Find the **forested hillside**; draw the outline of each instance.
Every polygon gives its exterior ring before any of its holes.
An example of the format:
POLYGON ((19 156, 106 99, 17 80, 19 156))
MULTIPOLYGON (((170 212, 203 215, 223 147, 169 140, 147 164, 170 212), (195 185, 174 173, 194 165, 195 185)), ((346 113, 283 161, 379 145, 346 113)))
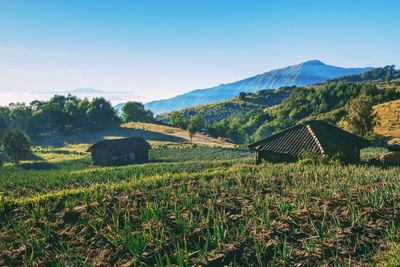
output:
MULTIPOLYGON (((250 111, 259 110, 282 103, 283 100, 290 95, 294 87, 283 87, 276 90, 261 90, 254 93, 245 93, 243 92, 236 97, 228 100, 206 105, 202 105, 191 108, 187 108, 179 111, 184 117, 188 117, 196 115, 200 115, 204 123, 208 124, 212 124, 213 122, 228 119, 233 116, 246 113, 250 111)), ((165 113, 158 116, 156 118, 166 123, 171 123, 171 117, 173 112, 165 113)))
POLYGON ((398 82, 392 80, 399 79, 400 79, 400 71, 395 69, 395 65, 389 65, 384 67, 379 68, 375 68, 372 70, 359 74, 350 75, 328 80, 328 82, 337 82, 341 81, 346 82, 364 82, 368 81, 379 82, 379 81, 383 82, 398 82))
POLYGON ((340 124, 344 127, 347 113, 346 107, 350 100, 363 96, 373 105, 397 99, 400 99, 400 92, 395 83, 387 84, 384 86, 378 83, 364 82, 329 82, 319 85, 304 87, 298 87, 276 90, 275 95, 285 94, 285 97, 281 99, 282 103, 276 102, 275 106, 261 105, 252 106, 244 103, 253 96, 257 98, 257 94, 252 94, 247 97, 247 94, 241 94, 241 96, 232 100, 211 105, 202 106, 160 116, 166 122, 172 123, 171 117, 179 113, 183 118, 183 120, 187 120, 194 115, 199 115, 203 119, 204 125, 203 131, 213 136, 220 136, 228 138, 237 143, 247 143, 260 139, 285 128, 292 126, 304 120, 317 119, 323 120, 333 124, 340 124), (231 107, 230 111, 226 106, 231 107))

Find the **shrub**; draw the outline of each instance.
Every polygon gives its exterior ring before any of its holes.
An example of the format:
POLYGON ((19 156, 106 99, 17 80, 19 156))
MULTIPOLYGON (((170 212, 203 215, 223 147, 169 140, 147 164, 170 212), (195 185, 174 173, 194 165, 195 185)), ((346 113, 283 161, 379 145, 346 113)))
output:
POLYGON ((25 133, 21 130, 19 129, 9 129, 5 134, 3 138, 3 144, 4 150, 7 154, 8 156, 14 164, 17 164, 23 159, 30 154, 31 150, 31 144, 29 139, 25 133))

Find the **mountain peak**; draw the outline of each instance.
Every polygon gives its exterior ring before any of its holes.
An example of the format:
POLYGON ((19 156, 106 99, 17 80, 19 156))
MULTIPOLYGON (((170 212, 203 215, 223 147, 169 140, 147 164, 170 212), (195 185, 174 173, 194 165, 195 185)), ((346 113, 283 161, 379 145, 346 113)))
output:
POLYGON ((316 60, 316 59, 314 60, 310 60, 302 63, 299 65, 327 65, 319 60, 316 60))

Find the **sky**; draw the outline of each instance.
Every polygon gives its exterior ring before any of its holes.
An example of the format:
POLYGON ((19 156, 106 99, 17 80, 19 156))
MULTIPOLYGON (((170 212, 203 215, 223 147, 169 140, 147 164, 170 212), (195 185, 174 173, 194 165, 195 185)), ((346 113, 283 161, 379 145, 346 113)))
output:
POLYGON ((114 1, 92 0, 0 0, 0 105, 21 101, 46 98, 55 92, 65 92, 78 88, 94 88, 108 92, 107 97, 115 103, 128 100, 147 101, 171 97, 194 89, 211 87, 223 83, 235 81, 280 67, 297 64, 312 59, 318 59, 328 64, 345 67, 383 66, 390 64, 400 65, 400 1, 394 0, 282 0, 270 1, 194 0, 118 0, 114 1))

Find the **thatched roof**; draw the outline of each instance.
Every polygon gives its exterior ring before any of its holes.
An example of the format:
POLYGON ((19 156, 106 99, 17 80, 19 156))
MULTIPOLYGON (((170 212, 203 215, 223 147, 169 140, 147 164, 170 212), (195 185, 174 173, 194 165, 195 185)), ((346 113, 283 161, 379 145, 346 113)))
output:
POLYGON ((259 151, 268 151, 295 156, 299 156, 306 151, 316 154, 328 154, 334 145, 339 148, 349 146, 363 148, 370 146, 370 142, 362 138, 331 125, 322 121, 317 121, 308 121, 298 125, 291 127, 271 136, 249 145, 249 149, 255 149, 259 151))
POLYGON ((150 144, 141 137, 129 137, 131 138, 116 139, 106 140, 100 141, 94 144, 87 149, 88 152, 91 152, 95 150, 104 150, 108 152, 116 152, 122 154, 138 151, 142 151, 151 149, 151 148, 150 144))

